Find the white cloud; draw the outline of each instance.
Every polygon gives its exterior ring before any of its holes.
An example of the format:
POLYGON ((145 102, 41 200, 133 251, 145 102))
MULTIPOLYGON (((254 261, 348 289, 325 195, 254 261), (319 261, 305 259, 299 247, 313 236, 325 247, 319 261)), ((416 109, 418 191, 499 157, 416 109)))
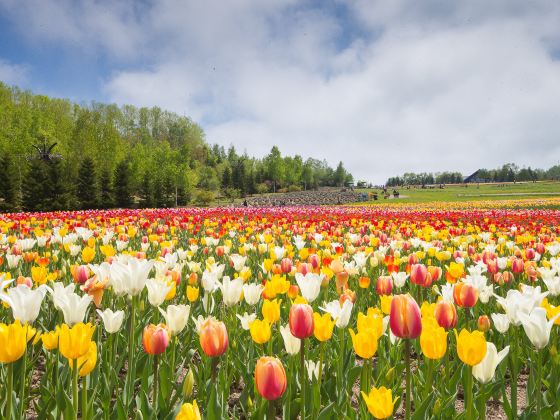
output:
POLYGON ((24 85, 27 81, 27 67, 22 65, 10 63, 0 58, 0 80, 6 84, 11 85, 24 85))
POLYGON ((341 159, 357 178, 380 182, 403 171, 458 170, 468 173, 481 166, 493 167, 509 161, 540 167, 551 166, 560 151, 560 61, 552 55, 560 51, 560 6, 557 2, 516 0, 452 2, 428 1, 423 2, 354 0, 350 3, 339 1, 338 8, 350 6, 343 18, 331 7, 319 9, 306 2, 244 0, 232 1, 162 1, 141 9, 128 1, 86 3, 46 2, 54 8, 45 12, 0 0, 0 5, 9 3, 13 16, 30 12, 31 22, 40 23, 46 13, 57 21, 45 29, 34 29, 35 35, 91 47, 120 61, 103 88, 109 100, 146 106, 158 105, 202 121, 209 140, 262 156, 276 143, 284 153, 326 158, 334 165, 341 159))

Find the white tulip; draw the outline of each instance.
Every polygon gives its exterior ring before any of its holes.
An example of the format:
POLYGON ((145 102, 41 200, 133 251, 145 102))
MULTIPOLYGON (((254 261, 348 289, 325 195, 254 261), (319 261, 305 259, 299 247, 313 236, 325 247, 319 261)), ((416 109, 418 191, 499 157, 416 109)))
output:
POLYGON ((230 254, 230 259, 233 265, 234 270, 238 272, 239 272, 244 268, 247 258, 246 256, 242 256, 238 254, 232 254, 231 256, 230 254))
POLYGON ((274 255, 276 258, 276 260, 280 260, 284 257, 286 250, 282 247, 275 246, 274 249, 274 255))
POLYGON ((167 295, 173 286, 166 281, 162 279, 148 279, 146 282, 146 287, 148 291, 148 299, 149 303, 153 306, 158 307, 164 302, 167 295))
POLYGON ((122 325, 124 317, 124 311, 120 310, 114 312, 108 308, 103 311, 97 309, 97 312, 102 319, 105 329, 110 335, 119 331, 122 325))
POLYGON ((290 355, 294 355, 299 353, 301 345, 301 340, 292 335, 289 325, 280 326, 280 331, 283 338, 284 343, 286 351, 290 355))
POLYGON ((247 304, 252 305, 250 306, 257 304, 261 298, 262 291, 264 290, 264 286, 261 284, 256 283, 252 284, 247 284, 243 285, 243 292, 244 298, 247 304))
POLYGON ((507 266, 508 262, 508 257, 498 257, 497 260, 498 267, 500 270, 504 270, 507 266))
POLYGON ((61 310, 61 304, 66 300, 68 296, 74 293, 75 286, 74 282, 65 286, 62 282, 54 282, 51 288, 46 289, 51 293, 54 307, 58 310, 61 310))
POLYGON ((220 287, 219 276, 219 272, 205 271, 203 272, 201 282, 203 287, 206 292, 210 294, 216 291, 220 287))
POLYGON ((526 334, 529 339, 536 349, 540 350, 547 346, 549 341, 552 327, 556 319, 560 317, 560 313, 548 321, 547 318, 545 309, 541 307, 537 307, 533 309, 529 315, 522 313, 519 316, 526 334))
POLYGON ((495 345, 491 342, 487 342, 487 351, 485 356, 483 360, 477 365, 473 366, 472 371, 473 376, 481 383, 485 384, 491 381, 494 377, 496 369, 499 363, 508 355, 509 351, 509 346, 506 347, 498 353, 495 345))
POLYGON ((9 289, 6 294, 0 294, 0 299, 6 302, 11 307, 14 320, 19 319, 22 324, 29 323, 33 323, 39 315, 41 304, 47 291, 46 286, 42 285, 35 289, 31 289, 25 285, 19 285, 9 289))
POLYGON ((163 308, 158 308, 160 312, 165 319, 167 326, 171 335, 174 336, 180 333, 185 327, 188 321, 190 310, 191 309, 189 305, 169 305, 164 312, 163 308))
POLYGON ((64 298, 59 301, 59 306, 63 313, 64 317, 65 323, 71 326, 78 323, 83 322, 89 305, 92 301, 92 297, 87 294, 81 296, 73 292, 64 295, 64 298))
POLYGON ((308 377, 309 381, 313 382, 313 378, 315 378, 315 381, 319 379, 320 361, 314 362, 311 360, 305 360, 305 365, 308 375, 308 377))
POLYGON ((231 280, 229 276, 223 276, 222 282, 219 286, 222 292, 222 296, 224 304, 228 307, 230 307, 236 304, 240 301, 243 288, 243 279, 239 278, 231 280))
POLYGON ((503 334, 507 332, 509 328, 510 324, 510 322, 509 317, 505 314, 492 313, 491 316, 494 326, 498 332, 502 333, 503 334))
POLYGON ((8 268, 11 270, 15 269, 18 265, 22 257, 21 255, 6 254, 6 259, 8 264, 8 268))
POLYGON ((111 279, 110 284, 114 289, 117 294, 127 294, 130 296, 136 296, 140 294, 144 288, 150 272, 154 264, 154 261, 142 260, 134 258, 129 258, 126 263, 119 261, 115 261, 111 266, 111 279))
POLYGON ((543 281, 545 284, 551 296, 556 296, 560 295, 560 276, 554 276, 556 277, 544 278, 543 276, 543 281))
POLYGON ((255 320, 257 316, 255 313, 249 315, 246 311, 243 315, 239 315, 239 314, 236 315, 239 320, 240 320, 242 328, 245 330, 249 330, 250 328, 250 324, 255 320))
POLYGON ((307 273, 305 276, 300 273, 296 273, 295 278, 298 285, 301 293, 304 298, 310 303, 316 299, 320 292, 321 284, 322 280, 322 276, 314 273, 307 273))
POLYGON ((104 262, 98 265, 92 264, 87 265, 89 266, 89 267, 100 282, 110 281, 111 277, 111 266, 108 262, 104 262))
POLYGON ((505 298, 495 295, 498 303, 502 306, 510 320, 511 323, 515 326, 521 325, 520 314, 525 313, 527 316, 533 309, 541 304, 543 298, 548 295, 548 292, 540 293, 540 286, 536 288, 525 286, 522 293, 518 290, 508 290, 507 294, 505 298))
POLYGON ((336 326, 339 328, 346 328, 349 322, 349 321, 353 307, 353 303, 349 300, 345 300, 343 304, 340 304, 339 300, 330 301, 326 306, 318 308, 323 311, 329 313, 336 322, 336 326))
POLYGON ((391 275, 394 283, 397 288, 401 288, 405 285, 406 281, 409 276, 406 272, 400 272, 396 273, 394 271, 391 275))

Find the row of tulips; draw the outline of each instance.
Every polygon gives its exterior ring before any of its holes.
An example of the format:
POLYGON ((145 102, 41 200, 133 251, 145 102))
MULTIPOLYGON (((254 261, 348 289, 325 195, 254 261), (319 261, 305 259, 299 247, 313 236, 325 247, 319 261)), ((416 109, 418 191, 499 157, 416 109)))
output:
POLYGON ((340 207, 334 208, 128 210, 93 212, 1 215, 0 220, 0 320, 2 418, 161 418, 165 419, 230 418, 389 418, 395 415, 411 418, 484 418, 491 402, 510 418, 524 417, 553 418, 560 409, 560 358, 558 354, 560 315, 560 212, 545 210, 403 210, 340 207), (529 377, 526 385, 518 386, 521 375, 529 377), (519 392, 527 393, 522 406, 519 392))

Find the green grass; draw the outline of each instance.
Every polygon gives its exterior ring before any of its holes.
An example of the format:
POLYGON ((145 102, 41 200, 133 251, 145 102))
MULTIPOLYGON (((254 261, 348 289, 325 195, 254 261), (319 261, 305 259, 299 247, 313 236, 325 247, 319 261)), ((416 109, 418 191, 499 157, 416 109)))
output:
MULTIPOLYGON (((376 191, 380 194, 378 201, 371 201, 371 203, 390 203, 394 202, 405 203, 439 202, 502 200, 518 200, 532 198, 536 199, 543 198, 556 198, 560 197, 560 182, 550 181, 542 181, 544 182, 528 183, 486 184, 468 184, 467 188, 463 185, 454 185, 446 186, 442 189, 401 188, 397 188, 402 198, 385 200, 381 195, 381 190, 375 190, 359 189, 358 192, 365 192, 376 191)), ((392 188, 388 190, 392 193, 392 188)))

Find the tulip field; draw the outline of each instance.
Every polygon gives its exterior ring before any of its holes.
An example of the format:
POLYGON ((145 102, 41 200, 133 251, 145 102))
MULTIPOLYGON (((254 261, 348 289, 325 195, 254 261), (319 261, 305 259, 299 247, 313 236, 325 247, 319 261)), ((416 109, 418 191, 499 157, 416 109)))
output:
POLYGON ((418 419, 551 419, 560 417, 560 210, 541 208, 480 208, 465 206, 402 206, 235 208, 197 208, 0 214, 0 410, 2 419, 375 419, 395 418, 418 419))

